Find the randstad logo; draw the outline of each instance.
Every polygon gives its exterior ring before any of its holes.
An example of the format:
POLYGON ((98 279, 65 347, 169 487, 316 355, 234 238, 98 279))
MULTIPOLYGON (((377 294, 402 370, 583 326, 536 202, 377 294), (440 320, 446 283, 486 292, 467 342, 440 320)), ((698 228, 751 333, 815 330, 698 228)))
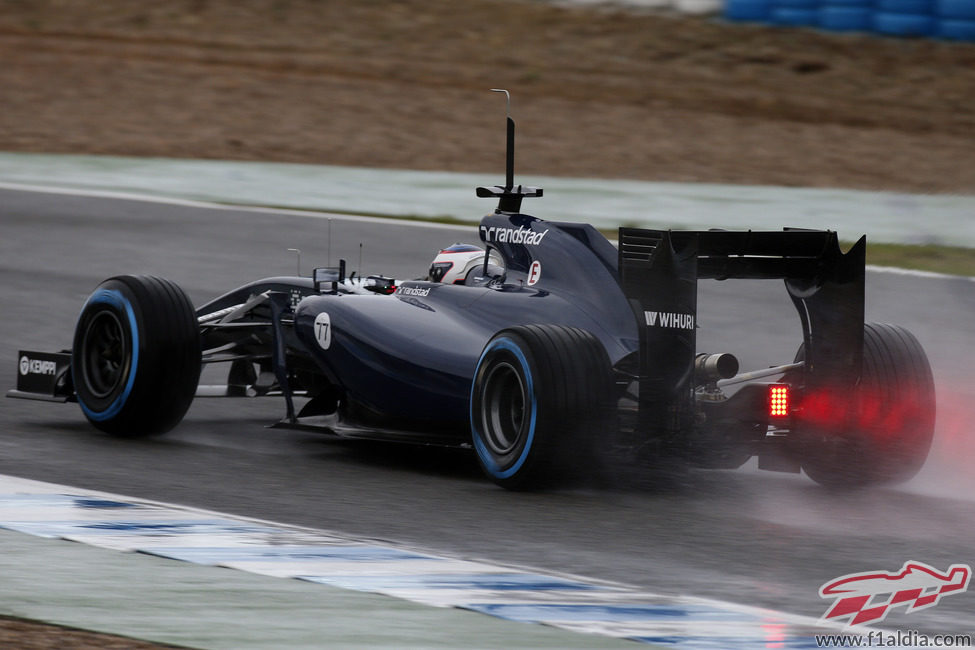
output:
POLYGON ((427 297, 430 293, 430 288, 421 288, 410 286, 401 285, 398 289, 396 293, 400 295, 419 297, 427 297))
POLYGON ((517 229, 501 227, 492 227, 481 225, 482 239, 487 243, 504 243, 521 244, 535 246, 540 244, 544 236, 548 233, 548 229, 540 233, 525 228, 521 226, 517 229))

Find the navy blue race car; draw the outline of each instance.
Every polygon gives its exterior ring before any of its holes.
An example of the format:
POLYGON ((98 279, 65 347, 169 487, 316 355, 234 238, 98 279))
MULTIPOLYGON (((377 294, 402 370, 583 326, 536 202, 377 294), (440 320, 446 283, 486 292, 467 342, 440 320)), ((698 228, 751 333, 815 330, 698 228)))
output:
POLYGON ((625 450, 641 463, 677 462, 703 467, 732 468, 757 455, 760 468, 805 473, 831 487, 905 481, 918 471, 926 457, 934 429, 934 384, 926 355, 912 334, 898 326, 863 323, 865 238, 842 254, 835 232, 788 229, 773 232, 681 231, 620 228, 616 246, 588 224, 548 222, 520 212, 523 198, 542 196, 542 190, 513 184, 514 124, 509 117, 507 183, 478 189, 477 196, 498 198, 498 208, 479 223, 483 260, 441 282, 451 267, 436 263, 429 280, 396 282, 384 277, 346 278, 344 267, 315 269, 313 277, 278 277, 251 282, 194 309, 183 290, 164 278, 125 275, 100 283, 82 308, 71 349, 60 353, 20 352, 16 397, 77 402, 95 428, 121 436, 157 435, 177 425, 196 396, 240 397, 281 396, 287 411, 279 426, 310 428, 342 436, 471 447, 491 480, 510 489, 546 485, 590 468, 608 450, 625 450), (741 373, 734 355, 697 350, 697 283, 700 278, 781 278, 799 314, 803 334, 796 357, 776 367, 741 373), (202 365, 225 365, 226 382, 199 386, 202 365))

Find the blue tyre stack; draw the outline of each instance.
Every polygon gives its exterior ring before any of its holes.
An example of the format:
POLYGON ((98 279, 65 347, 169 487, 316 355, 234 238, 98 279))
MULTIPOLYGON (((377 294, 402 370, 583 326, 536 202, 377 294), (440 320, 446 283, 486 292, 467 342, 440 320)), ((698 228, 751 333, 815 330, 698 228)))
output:
POLYGON ((975 41, 975 0, 725 0, 725 17, 730 20, 769 23, 786 26, 811 26, 834 31, 867 31, 902 37, 939 37, 947 39, 975 41))
POLYGON ((935 13, 937 17, 936 35, 945 38, 959 40, 975 40, 975 0, 935 0, 935 13))
POLYGON ((775 24, 794 26, 817 26, 817 12, 818 0, 774 0, 771 6, 770 21, 775 24))
POLYGON ((898 36, 932 36, 935 32, 936 22, 934 12, 934 6, 935 0, 875 0, 873 18, 873 30, 880 33, 898 36))
POLYGON ((727 0, 725 7, 725 17, 730 20, 752 22, 769 22, 771 15, 771 8, 774 0, 727 0))
POLYGON ((817 17, 819 28, 835 31, 869 31, 872 27, 872 10, 873 0, 820 0, 817 17))

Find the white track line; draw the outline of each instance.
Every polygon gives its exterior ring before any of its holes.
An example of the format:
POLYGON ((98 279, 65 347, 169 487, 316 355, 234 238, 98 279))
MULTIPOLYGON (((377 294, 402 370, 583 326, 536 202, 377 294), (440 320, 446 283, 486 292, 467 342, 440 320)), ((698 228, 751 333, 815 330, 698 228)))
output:
POLYGON ((67 188, 0 182, 0 189, 50 194, 137 201, 214 210, 275 214, 320 219, 366 222, 413 227, 471 231, 476 229, 477 224, 473 222, 468 225, 460 224, 446 224, 416 219, 355 215, 315 210, 305 210, 218 203, 203 201, 116 191, 67 188))
MULTIPOLYGON (((462 231, 471 232, 478 224, 448 224, 404 218, 353 215, 314 210, 303 210, 217 203, 202 201, 115 191, 69 188, 0 182, 0 189, 50 194, 137 201, 214 210, 245 212, 264 214, 276 214, 309 218, 350 221, 355 222, 366 222, 413 227, 462 231)), ((957 279, 975 282, 975 277, 962 276, 884 266, 866 265, 867 271, 934 279, 957 279)), ((611 240, 612 244, 617 245, 616 240, 611 240)))

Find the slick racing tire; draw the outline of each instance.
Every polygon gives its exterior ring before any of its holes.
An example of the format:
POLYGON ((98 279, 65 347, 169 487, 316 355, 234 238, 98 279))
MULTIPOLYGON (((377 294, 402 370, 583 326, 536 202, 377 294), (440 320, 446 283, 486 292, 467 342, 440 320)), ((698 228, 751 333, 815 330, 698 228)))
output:
POLYGON ((168 280, 147 276, 116 276, 101 283, 87 300, 78 319, 73 342, 71 368, 77 399, 86 417, 96 428, 114 435, 134 437, 164 433, 174 427, 184 416, 195 394, 201 367, 201 344, 198 324, 191 302, 179 287, 168 280))
POLYGON ((528 489, 548 486, 563 481, 592 461, 592 451, 606 417, 612 383, 607 355, 600 341, 587 331, 554 325, 528 325, 502 330, 491 339, 481 353, 474 376, 470 405, 470 416, 473 444, 482 469, 495 483, 509 489, 528 489))
POLYGON ((869 323, 864 325, 863 365, 861 379, 853 394, 853 404, 844 426, 838 429, 813 425, 803 434, 802 467, 808 476, 818 483, 837 489, 904 482, 913 477, 925 462, 932 442, 936 409, 933 377, 926 354, 917 339, 907 330, 899 326, 869 323))

